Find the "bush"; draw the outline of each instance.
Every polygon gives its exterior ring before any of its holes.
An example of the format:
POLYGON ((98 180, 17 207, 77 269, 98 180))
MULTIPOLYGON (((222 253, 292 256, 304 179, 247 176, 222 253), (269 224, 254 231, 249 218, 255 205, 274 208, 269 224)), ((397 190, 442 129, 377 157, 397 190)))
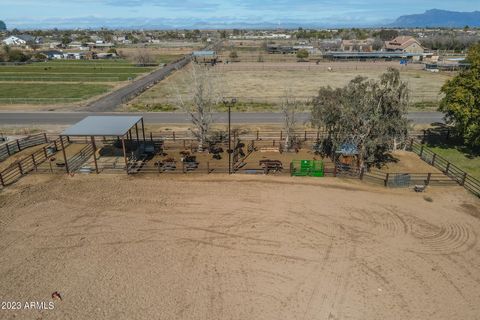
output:
POLYGON ((297 52, 297 58, 301 61, 303 61, 309 57, 309 54, 307 50, 303 49, 302 49, 297 52))
POLYGON ((25 62, 29 60, 30 58, 29 56, 24 53, 20 50, 16 49, 13 49, 9 51, 8 56, 8 61, 13 62, 25 62))

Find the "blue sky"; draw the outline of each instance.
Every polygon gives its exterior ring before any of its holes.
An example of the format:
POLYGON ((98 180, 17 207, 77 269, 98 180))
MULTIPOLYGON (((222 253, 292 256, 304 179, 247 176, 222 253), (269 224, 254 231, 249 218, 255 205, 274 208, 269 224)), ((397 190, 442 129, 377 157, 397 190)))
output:
POLYGON ((379 0, 224 0, 0 0, 0 19, 5 21, 9 27, 27 27, 46 24, 58 24, 66 26, 88 23, 110 25, 116 20, 120 25, 124 23, 139 24, 151 21, 191 21, 225 21, 264 22, 279 23, 287 21, 304 21, 325 24, 335 24, 368 25, 390 21, 404 14, 422 13, 426 10, 434 8, 458 11, 469 11, 480 10, 480 0, 459 0, 453 1, 435 0, 405 0, 401 1, 379 0))

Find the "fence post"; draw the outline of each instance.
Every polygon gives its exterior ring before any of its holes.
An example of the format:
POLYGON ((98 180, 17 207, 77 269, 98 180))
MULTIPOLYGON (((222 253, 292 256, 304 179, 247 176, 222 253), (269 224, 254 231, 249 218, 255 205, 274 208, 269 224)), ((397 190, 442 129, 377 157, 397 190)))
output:
POLYGON ((411 138, 410 143, 410 150, 414 150, 413 149, 414 138, 411 138))
POLYGON ((360 180, 363 180, 364 172, 364 167, 362 166, 360 170, 360 180))
POLYGON ((428 173, 427 176, 426 185, 428 186, 430 183, 431 177, 431 173, 428 173))
POLYGON ((257 130, 256 133, 256 140, 259 140, 259 130, 257 130))
POLYGON ((185 163, 186 162, 182 161, 182 171, 185 175, 185 163))
POLYGON ((57 141, 55 140, 54 142, 55 150, 58 151, 57 141))
POLYGON ((424 148, 424 147, 423 143, 420 150, 419 156, 422 157, 424 148))
POLYGON ((283 138, 283 132, 281 129, 280 134, 280 142, 283 138))
POLYGON ((46 160, 48 157, 46 149, 46 147, 43 147, 43 150, 44 154, 46 160))
POLYGON ((467 178, 467 174, 468 173, 464 172, 461 183, 461 186, 464 186, 466 178, 467 178))
POLYGON ((384 186, 387 187, 388 185, 389 177, 389 173, 386 173, 386 176, 384 182, 384 186))
POLYGON ((22 151, 21 146, 19 142, 19 139, 17 139, 16 142, 18 150, 21 151, 21 149, 22 151))
POLYGON ((450 162, 447 162, 445 173, 447 175, 448 175, 450 166, 450 162))
POLYGON ((304 141, 307 141, 307 132, 305 129, 304 136, 304 141))
POLYGON ((23 169, 21 163, 22 162, 18 162, 19 172, 20 170, 21 175, 23 175, 23 169))
POLYGON ((334 165, 333 176, 336 177, 337 175, 337 167, 335 163, 334 165))
POLYGON ((436 154, 437 153, 433 153, 432 160, 432 166, 435 166, 436 154))
POLYGON ((45 133, 43 133, 45 142, 46 144, 48 141, 47 134, 45 133))
POLYGON ((273 140, 273 144, 271 145, 275 146, 275 140, 273 140))
POLYGON ((3 188, 5 186, 2 174, 0 172, 0 183, 3 188))
POLYGON ((173 137, 173 141, 175 142, 176 138, 174 130, 172 133, 173 137))
POLYGON ((151 131, 150 133, 150 139, 153 144, 153 135, 151 131))
POLYGON ((10 150, 9 145, 8 143, 5 144, 7 151, 7 152, 10 157, 11 154, 10 150))

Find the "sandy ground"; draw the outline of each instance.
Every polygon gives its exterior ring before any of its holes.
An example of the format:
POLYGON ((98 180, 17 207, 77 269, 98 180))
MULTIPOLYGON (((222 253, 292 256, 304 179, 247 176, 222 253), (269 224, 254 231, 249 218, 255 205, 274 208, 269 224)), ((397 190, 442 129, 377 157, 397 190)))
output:
POLYGON ((387 163, 380 169, 384 172, 395 173, 409 172, 412 173, 441 173, 439 170, 427 163, 420 159, 418 155, 413 152, 409 151, 404 151, 398 150, 390 154, 395 160, 387 163))
POLYGON ((54 310, 0 310, 0 319, 477 319, 480 312, 480 247, 477 240, 480 229, 480 201, 459 188, 430 189, 427 194, 416 194, 409 190, 389 190, 332 178, 319 179, 211 175, 167 178, 101 174, 97 176, 68 176, 32 175, 0 193, 0 301, 37 301, 54 302, 54 310), (50 297, 55 290, 60 293, 62 300, 50 297))

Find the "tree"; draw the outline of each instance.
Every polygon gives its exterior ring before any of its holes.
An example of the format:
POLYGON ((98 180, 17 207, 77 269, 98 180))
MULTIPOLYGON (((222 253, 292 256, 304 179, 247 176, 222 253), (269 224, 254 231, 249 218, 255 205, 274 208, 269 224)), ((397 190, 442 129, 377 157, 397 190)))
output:
POLYGON ((469 48, 467 60, 470 64, 470 68, 462 71, 456 76, 445 84, 441 90, 444 96, 440 104, 439 110, 445 112, 445 116, 447 123, 454 125, 460 135, 466 144, 475 147, 480 146, 480 43, 469 48))
POLYGON ((7 29, 6 25, 4 21, 0 20, 0 31, 4 31, 7 30, 7 29))
POLYGON ((375 34, 375 36, 378 36, 381 40, 386 41, 392 40, 397 37, 399 36, 399 32, 396 30, 386 29, 382 29, 382 30, 375 34))
POLYGON ((307 59, 309 55, 309 52, 305 49, 301 49, 300 51, 299 49, 296 55, 297 57, 300 61, 305 61, 305 59, 307 59))
POLYGON ((62 45, 66 46, 65 47, 72 42, 72 41, 69 35, 68 34, 64 34, 62 37, 61 41, 62 45))
POLYGON ((134 60, 136 64, 141 65, 149 65, 155 63, 155 59, 153 55, 145 48, 139 48, 136 52, 134 56, 134 60))
POLYGON ((212 109, 223 100, 216 85, 211 69, 206 66, 192 65, 188 86, 190 90, 188 97, 183 97, 177 89, 177 95, 179 106, 188 114, 191 121, 195 128, 192 132, 199 142, 199 151, 203 151, 203 149, 207 144, 208 138, 211 131, 211 125, 213 121, 212 116, 212 109))
POLYGON ((376 51, 378 51, 382 49, 384 45, 384 41, 382 41, 382 39, 378 37, 376 38, 375 38, 372 44, 372 49, 376 51))
POLYGON ((8 61, 13 62, 25 62, 29 60, 30 58, 28 55, 24 54, 21 50, 15 49, 11 49, 8 53, 8 61))
POLYGON ((296 114, 299 108, 299 104, 297 100, 291 96, 291 90, 286 90, 283 100, 281 104, 281 108, 283 116, 284 121, 285 141, 284 149, 287 151, 291 149, 294 143, 294 130, 296 123, 296 114))
POLYGON ((327 132, 327 137, 322 144, 331 149, 325 153, 330 155, 332 151, 345 143, 351 143, 357 147, 361 165, 379 163, 384 158, 384 154, 394 146, 397 139, 405 139, 408 131, 408 122, 406 118, 408 103, 408 88, 406 83, 401 81, 399 71, 395 69, 390 69, 382 75, 379 81, 369 80, 363 77, 357 77, 343 88, 335 89, 328 87, 321 88, 318 95, 313 101, 311 118, 312 124, 319 128, 324 128, 327 132))

